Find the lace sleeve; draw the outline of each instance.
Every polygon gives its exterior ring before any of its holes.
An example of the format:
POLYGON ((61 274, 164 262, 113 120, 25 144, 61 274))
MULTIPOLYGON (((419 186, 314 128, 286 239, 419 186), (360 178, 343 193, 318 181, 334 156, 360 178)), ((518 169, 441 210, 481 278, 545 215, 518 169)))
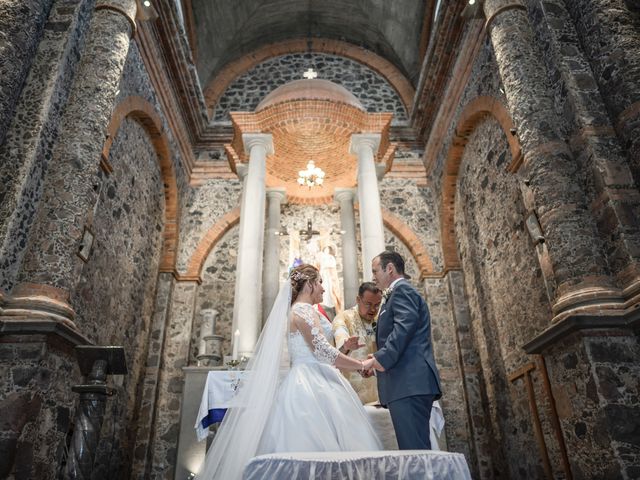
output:
POLYGON ((295 304, 293 308, 293 322, 298 330, 302 334, 317 360, 322 363, 334 365, 339 355, 339 351, 327 340, 320 325, 319 319, 317 314, 310 305, 295 304))

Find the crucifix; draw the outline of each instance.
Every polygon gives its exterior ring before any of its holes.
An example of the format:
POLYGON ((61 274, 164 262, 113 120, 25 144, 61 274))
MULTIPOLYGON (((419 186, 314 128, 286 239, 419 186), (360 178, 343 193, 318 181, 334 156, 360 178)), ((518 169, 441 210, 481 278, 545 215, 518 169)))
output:
POLYGON ((309 240, 315 235, 319 235, 320 231, 314 230, 312 224, 312 220, 308 218, 307 225, 307 229, 305 230, 300 230, 299 233, 301 237, 302 238, 308 241, 309 240))

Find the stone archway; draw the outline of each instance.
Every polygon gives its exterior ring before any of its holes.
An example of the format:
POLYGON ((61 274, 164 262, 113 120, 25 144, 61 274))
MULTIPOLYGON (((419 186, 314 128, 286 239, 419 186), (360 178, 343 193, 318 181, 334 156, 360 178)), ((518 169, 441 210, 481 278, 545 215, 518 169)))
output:
POLYGON ((180 279, 185 280, 193 280, 200 281, 202 273, 203 266, 210 253, 222 237, 232 228, 239 223, 240 215, 240 208, 238 206, 224 215, 213 225, 209 228, 196 247, 188 263, 187 270, 184 275, 180 275, 180 279))
POLYGON ((423 244, 416 234, 398 217, 384 208, 382 212, 384 226, 400 240, 408 249, 414 258, 418 267, 421 279, 435 273, 432 262, 423 244))
POLYGON ((164 185, 165 205, 165 219, 163 248, 159 268, 159 272, 174 272, 175 268, 178 239, 178 192, 176 178, 171 159, 171 153, 167 136, 162 125, 162 121, 152 105, 142 97, 136 96, 130 96, 122 100, 115 108, 107 129, 107 138, 102 149, 101 160, 101 167, 109 173, 112 169, 108 162, 109 153, 117 132, 125 118, 132 118, 142 125, 152 141, 158 160, 164 185))
POLYGON ((443 170, 441 211, 440 215, 442 244, 445 271, 449 269, 459 268, 460 264, 457 250, 454 226, 455 200, 459 169, 468 139, 480 121, 487 116, 492 116, 497 120, 505 134, 511 154, 511 161, 506 170, 515 174, 522 162, 521 148, 518 139, 514 134, 515 128, 512 120, 506 108, 498 99, 487 96, 480 96, 469 102, 460 115, 443 170))

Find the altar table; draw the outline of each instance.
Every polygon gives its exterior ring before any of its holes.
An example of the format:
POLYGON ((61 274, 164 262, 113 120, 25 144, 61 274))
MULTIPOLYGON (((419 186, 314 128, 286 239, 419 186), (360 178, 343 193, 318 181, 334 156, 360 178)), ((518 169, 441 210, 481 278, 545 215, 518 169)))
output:
POLYGON ((276 479, 299 480, 412 480, 471 480, 470 473, 464 455, 458 453, 438 452, 426 450, 406 450, 404 451, 355 452, 329 452, 272 454, 254 457, 245 468, 242 480, 269 480, 276 479))

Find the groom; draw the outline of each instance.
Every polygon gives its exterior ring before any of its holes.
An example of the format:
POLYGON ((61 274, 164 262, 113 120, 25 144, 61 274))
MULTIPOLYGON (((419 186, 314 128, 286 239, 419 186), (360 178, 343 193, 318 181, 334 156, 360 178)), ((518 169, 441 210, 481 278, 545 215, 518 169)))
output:
POLYGON ((389 408, 400 450, 421 449, 430 449, 429 422, 433 401, 441 397, 439 376, 435 364, 431 339, 430 317, 427 304, 417 291, 405 278, 405 261, 397 252, 385 251, 372 260, 372 271, 374 280, 379 288, 383 289, 383 298, 378 319, 376 340, 379 350, 372 356, 375 360, 373 366, 378 372, 378 390, 380 402, 389 408))

